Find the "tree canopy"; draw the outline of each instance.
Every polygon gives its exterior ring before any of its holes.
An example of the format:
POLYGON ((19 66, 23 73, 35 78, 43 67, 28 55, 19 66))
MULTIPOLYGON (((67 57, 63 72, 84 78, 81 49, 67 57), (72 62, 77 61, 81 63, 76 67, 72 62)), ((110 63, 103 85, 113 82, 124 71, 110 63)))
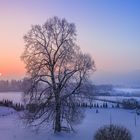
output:
POLYGON ((47 123, 52 124, 55 132, 59 132, 63 129, 63 125, 67 125, 67 127, 72 129, 72 124, 79 121, 82 116, 81 109, 76 106, 76 103, 81 99, 78 97, 87 95, 88 84, 89 78, 89 74, 95 70, 95 66, 93 61, 90 55, 82 53, 82 52, 76 42, 76 29, 75 24, 67 22, 66 18, 61 19, 57 17, 49 18, 43 25, 36 25, 32 26, 28 33, 24 37, 25 45, 25 49, 21 57, 24 62, 26 66, 28 79, 28 85, 24 93, 24 97, 26 98, 26 103, 28 106, 25 116, 29 124, 40 126, 47 123), (28 108, 32 108, 32 110, 28 108))

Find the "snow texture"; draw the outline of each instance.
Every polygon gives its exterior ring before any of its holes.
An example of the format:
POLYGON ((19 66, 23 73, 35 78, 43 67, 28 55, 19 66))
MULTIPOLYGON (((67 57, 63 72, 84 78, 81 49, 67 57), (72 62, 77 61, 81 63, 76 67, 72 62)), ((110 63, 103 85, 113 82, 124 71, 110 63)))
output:
POLYGON ((67 133, 55 134, 54 135, 52 131, 46 129, 42 129, 38 132, 33 131, 33 130, 26 127, 22 122, 19 117, 18 113, 17 113, 12 109, 4 107, 0 107, 0 139, 3 140, 93 140, 93 137, 95 133, 101 126, 112 123, 112 124, 116 124, 121 125, 127 128, 131 131, 133 138, 133 140, 138 140, 139 137, 140 139, 140 132, 139 134, 140 126, 140 116, 136 115, 133 111, 129 110, 119 109, 114 108, 102 109, 98 109, 98 113, 96 113, 96 109, 86 109, 86 116, 82 123, 79 125, 75 126, 76 133, 67 133))

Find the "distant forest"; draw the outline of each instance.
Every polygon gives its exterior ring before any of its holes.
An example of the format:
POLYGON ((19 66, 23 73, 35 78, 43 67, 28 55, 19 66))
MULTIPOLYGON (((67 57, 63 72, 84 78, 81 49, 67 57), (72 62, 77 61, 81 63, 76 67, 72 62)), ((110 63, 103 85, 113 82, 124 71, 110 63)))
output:
POLYGON ((13 91, 18 91, 16 92, 21 91, 22 91, 22 81, 20 80, 9 80, 11 81, 7 80, 0 80, 0 92, 4 92, 13 91))
MULTIPOLYGON (((13 92, 11 91, 15 92, 19 92, 23 91, 23 87, 25 88, 26 85, 27 87, 27 83, 25 81, 27 80, 0 80, 0 92, 13 92)), ((113 87, 112 85, 91 85, 90 89, 89 89, 92 94, 97 95, 110 95, 111 91, 112 93, 113 87)), ((40 87, 41 89, 41 84, 40 87)))

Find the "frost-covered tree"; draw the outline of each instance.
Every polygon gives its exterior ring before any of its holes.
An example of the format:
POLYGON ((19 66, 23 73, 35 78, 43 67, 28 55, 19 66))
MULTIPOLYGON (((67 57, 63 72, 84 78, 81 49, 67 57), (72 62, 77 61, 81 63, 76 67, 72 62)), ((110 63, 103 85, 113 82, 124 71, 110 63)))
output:
POLYGON ((132 140, 132 137, 130 131, 126 128, 121 126, 113 125, 107 125, 109 126, 105 126, 99 129, 96 133, 94 137, 94 140, 132 140))
POLYGON ((34 125, 39 126, 43 125, 52 124, 55 132, 59 132, 63 129, 63 125, 67 125, 68 127, 72 129, 72 124, 80 121, 80 119, 83 115, 81 110, 76 105, 77 101, 80 100, 79 96, 85 96, 87 95, 89 76, 90 72, 95 71, 94 62, 88 54, 84 54, 76 44, 76 31, 74 23, 69 23, 64 19, 59 19, 58 17, 54 17, 49 19, 42 25, 36 25, 32 26, 28 33, 24 37, 25 43, 25 49, 21 57, 25 64, 27 69, 28 81, 24 82, 27 86, 24 91, 24 98, 27 105, 27 109, 25 113, 25 117, 28 123, 34 125))

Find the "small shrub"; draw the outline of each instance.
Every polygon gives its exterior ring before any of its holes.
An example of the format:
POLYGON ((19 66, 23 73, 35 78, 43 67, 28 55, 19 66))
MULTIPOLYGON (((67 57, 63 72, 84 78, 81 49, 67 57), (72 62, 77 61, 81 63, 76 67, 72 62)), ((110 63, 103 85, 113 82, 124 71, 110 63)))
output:
POLYGON ((98 109, 96 109, 96 113, 99 113, 98 109))
POLYGON ((35 113, 38 107, 38 106, 39 105, 35 104, 31 103, 33 104, 28 104, 26 105, 26 109, 31 113, 35 113))
POLYGON ((131 134, 128 129, 127 129, 124 127, 119 126, 115 125, 107 125, 109 126, 105 126, 99 129, 96 133, 94 137, 94 140, 132 140, 132 138, 131 134))
POLYGON ((116 108, 120 108, 119 102, 118 104, 117 102, 116 108))

